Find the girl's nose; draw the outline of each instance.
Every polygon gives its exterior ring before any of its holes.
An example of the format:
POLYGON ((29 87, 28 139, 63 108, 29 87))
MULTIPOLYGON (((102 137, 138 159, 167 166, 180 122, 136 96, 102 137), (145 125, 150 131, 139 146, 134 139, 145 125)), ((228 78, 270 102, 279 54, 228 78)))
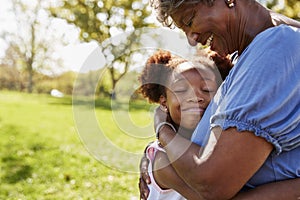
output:
POLYGON ((204 98, 198 96, 194 96, 190 98, 188 98, 189 103, 190 102, 194 102, 197 103, 204 102, 204 98))

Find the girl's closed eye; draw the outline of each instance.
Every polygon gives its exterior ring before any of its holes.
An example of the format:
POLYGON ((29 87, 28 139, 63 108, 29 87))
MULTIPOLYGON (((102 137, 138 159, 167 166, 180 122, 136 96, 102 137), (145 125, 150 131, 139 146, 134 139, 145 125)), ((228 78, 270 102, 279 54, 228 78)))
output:
POLYGON ((174 90, 174 93, 182 93, 187 91, 188 89, 185 87, 177 87, 179 88, 174 88, 173 92, 174 90))
POLYGON ((215 91, 215 89, 207 87, 205 88, 203 88, 202 91, 206 93, 214 93, 215 91))
POLYGON ((171 90, 175 93, 181 93, 185 92, 189 89, 189 85, 185 79, 181 78, 180 78, 176 80, 175 80, 171 86, 171 90))

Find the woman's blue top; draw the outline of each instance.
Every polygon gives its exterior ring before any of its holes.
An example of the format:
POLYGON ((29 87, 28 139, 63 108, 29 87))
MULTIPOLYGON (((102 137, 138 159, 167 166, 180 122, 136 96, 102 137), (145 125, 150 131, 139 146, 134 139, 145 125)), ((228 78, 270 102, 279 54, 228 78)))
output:
POLYGON ((268 29, 258 35, 244 51, 226 79, 220 87, 216 95, 210 104, 205 114, 195 130, 191 140, 196 143, 202 146, 206 144, 211 128, 219 125, 224 130, 230 127, 235 127, 240 131, 251 131, 257 136, 265 138, 269 142, 273 144, 275 150, 269 156, 265 163, 247 183, 245 188, 252 188, 262 184, 298 177, 300 177, 300 29, 285 25, 281 25, 276 27, 268 29))

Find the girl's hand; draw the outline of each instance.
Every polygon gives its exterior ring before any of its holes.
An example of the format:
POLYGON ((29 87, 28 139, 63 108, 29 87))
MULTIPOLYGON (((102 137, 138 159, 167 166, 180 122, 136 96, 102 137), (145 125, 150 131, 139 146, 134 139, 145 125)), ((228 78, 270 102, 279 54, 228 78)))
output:
POLYGON ((145 155, 145 153, 141 160, 140 165, 140 172, 139 185, 140 199, 142 200, 146 200, 148 198, 149 194, 150 190, 149 192, 148 184, 152 183, 151 182, 148 172, 148 167, 149 161, 145 155))
POLYGON ((146 151, 149 145, 150 145, 154 142, 150 142, 145 148, 143 156, 141 159, 140 164, 140 172, 139 185, 140 199, 146 200, 148 197, 150 192, 148 186, 151 182, 150 175, 149 177, 148 171, 149 161, 147 157, 146 156, 146 151))

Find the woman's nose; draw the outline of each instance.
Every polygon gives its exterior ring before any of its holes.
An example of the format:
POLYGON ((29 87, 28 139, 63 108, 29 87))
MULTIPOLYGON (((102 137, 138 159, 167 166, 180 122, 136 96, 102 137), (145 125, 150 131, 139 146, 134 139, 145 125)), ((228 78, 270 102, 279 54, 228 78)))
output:
POLYGON ((188 42, 191 46, 195 46, 199 43, 197 41, 198 39, 198 34, 196 33, 186 33, 186 36, 188 40, 188 42))

